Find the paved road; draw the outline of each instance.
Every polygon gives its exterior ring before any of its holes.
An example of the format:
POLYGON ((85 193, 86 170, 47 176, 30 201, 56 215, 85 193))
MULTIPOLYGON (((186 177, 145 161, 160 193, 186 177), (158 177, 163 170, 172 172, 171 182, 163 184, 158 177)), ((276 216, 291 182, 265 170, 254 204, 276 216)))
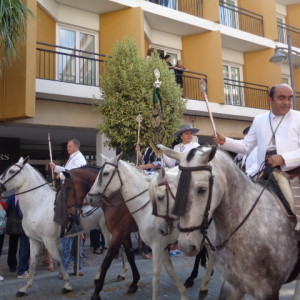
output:
MULTIPOLYGON (((65 295, 60 294, 64 283, 58 277, 58 271, 50 272, 46 267, 42 265, 42 257, 40 257, 33 286, 28 292, 28 295, 24 297, 24 300, 65 300, 69 299, 84 300, 89 299, 93 292, 93 279, 100 264, 104 256, 93 254, 92 250, 89 246, 89 240, 87 240, 84 251, 87 257, 84 261, 84 276, 79 278, 71 277, 71 284, 74 290, 72 293, 65 295)), ((141 275, 138 291, 133 295, 125 295, 132 278, 130 269, 126 278, 123 282, 116 282, 116 277, 121 268, 121 259, 114 260, 106 278, 104 289, 101 295, 102 300, 120 300, 124 299, 133 300, 145 300, 151 299, 152 292, 151 287, 152 266, 151 260, 147 260, 136 254, 136 262, 141 275)), ((15 294, 20 287, 25 283, 25 279, 17 279, 15 273, 10 273, 6 263, 7 255, 7 236, 1 258, 0 259, 0 274, 5 277, 5 281, 0 281, 0 300, 10 300, 15 299, 15 294)), ((159 297, 160 300, 175 300, 180 299, 179 294, 175 286, 168 276, 163 270, 160 284, 159 297)), ((194 259, 182 256, 171 257, 179 278, 184 281, 190 273, 193 266, 194 259)), ((209 284, 209 293, 205 300, 217 300, 221 284, 221 278, 216 270, 209 284)), ((193 287, 187 290, 188 298, 192 300, 198 299, 198 295, 201 277, 205 274, 201 267, 200 273, 193 287)), ((280 300, 285 300, 292 299, 294 283, 284 286, 281 292, 280 300)), ((70 264, 70 271, 73 269, 70 264)))

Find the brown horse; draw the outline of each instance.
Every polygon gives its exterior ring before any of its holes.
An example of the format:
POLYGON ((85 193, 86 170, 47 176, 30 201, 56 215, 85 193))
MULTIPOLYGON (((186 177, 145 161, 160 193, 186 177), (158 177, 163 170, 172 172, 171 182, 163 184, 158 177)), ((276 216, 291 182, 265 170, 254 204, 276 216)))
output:
MULTIPOLYGON (((138 230, 136 223, 129 212, 127 207, 124 203, 121 193, 118 193, 100 207, 103 209, 107 226, 112 236, 110 244, 106 255, 101 266, 101 272, 96 276, 95 283, 95 291, 91 298, 93 300, 100 300, 100 293, 103 288, 105 277, 113 259, 118 253, 120 246, 123 245, 127 258, 132 270, 133 276, 133 281, 129 287, 127 293, 135 293, 137 289, 137 282, 139 281, 140 277, 138 270, 135 263, 133 249, 130 234, 138 230)), ((82 166, 84 167, 73 169, 64 173, 66 179, 63 187, 67 200, 68 213, 72 218, 73 220, 77 220, 85 197, 93 184, 101 168, 90 166, 82 166)))

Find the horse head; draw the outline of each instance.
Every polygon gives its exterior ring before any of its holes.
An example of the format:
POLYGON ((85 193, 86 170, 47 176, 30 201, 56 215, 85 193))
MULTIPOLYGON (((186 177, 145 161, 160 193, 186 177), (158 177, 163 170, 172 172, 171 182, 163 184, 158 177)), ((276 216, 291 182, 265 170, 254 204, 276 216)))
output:
POLYGON ((22 171, 29 159, 29 156, 24 159, 21 157, 18 162, 12 165, 6 169, 0 177, 0 191, 3 192, 7 190, 16 189, 23 185, 23 184, 26 179, 26 177, 22 174, 22 171), (18 175, 22 175, 24 176, 16 176, 18 175))
POLYGON ((104 163, 96 179, 89 192, 87 197, 88 203, 94 206, 100 206, 102 199, 106 200, 113 194, 121 189, 123 184, 118 168, 118 163, 123 153, 120 154, 110 159, 104 163))
POLYGON ((177 187, 177 180, 178 168, 176 167, 171 169, 167 169, 161 168, 160 172, 154 175, 150 183, 149 188, 149 193, 151 202, 153 206, 153 210, 152 214, 157 217, 155 221, 160 233, 165 236, 171 233, 171 232, 178 224, 178 217, 172 214, 173 209, 175 204, 175 198, 177 187))
POLYGON ((178 227, 180 232, 179 239, 179 247, 188 255, 195 256, 200 250, 205 238, 208 227, 212 197, 213 183, 212 169, 209 163, 214 157, 216 153, 216 147, 194 148, 190 152, 179 155, 175 153, 161 149, 165 153, 174 158, 180 158, 179 171, 180 169, 179 176, 178 185, 173 213, 181 218, 178 227), (195 217, 195 211, 197 211, 197 215, 195 217), (194 240, 198 241, 195 244, 194 240))

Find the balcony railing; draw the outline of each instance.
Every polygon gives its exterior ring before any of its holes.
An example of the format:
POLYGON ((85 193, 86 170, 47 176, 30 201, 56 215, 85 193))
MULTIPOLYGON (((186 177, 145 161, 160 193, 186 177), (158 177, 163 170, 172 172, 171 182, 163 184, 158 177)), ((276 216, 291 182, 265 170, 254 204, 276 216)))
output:
POLYGON ((99 86, 99 75, 104 73, 105 68, 105 62, 109 56, 60 46, 37 42, 37 78, 80 84, 94 86, 99 86))
POLYGON ((219 1, 220 11, 220 23, 223 25, 244 31, 260 36, 264 36, 263 23, 263 16, 260 15, 253 12, 236 6, 223 1, 219 1))
POLYGON ((202 0, 146 0, 148 1, 163 6, 180 11, 189 14, 194 15, 192 16, 202 17, 202 0))
POLYGON ((228 79, 224 77, 224 85, 225 103, 230 105, 243 106, 255 108, 265 109, 269 109, 268 93, 269 89, 268 86, 260 85, 247 82, 228 79))
POLYGON ((287 44, 287 35, 289 34, 291 38, 291 40, 292 46, 300 48, 300 28, 294 27, 283 23, 279 21, 278 21, 277 25, 278 31, 278 38, 279 42, 281 42, 287 44))
POLYGON ((183 97, 187 99, 196 100, 204 100, 204 96, 202 91, 201 88, 201 80, 205 80, 206 84, 207 82, 207 75, 190 71, 184 71, 184 73, 182 74, 175 74, 175 78, 177 83, 182 87, 183 91, 183 97))

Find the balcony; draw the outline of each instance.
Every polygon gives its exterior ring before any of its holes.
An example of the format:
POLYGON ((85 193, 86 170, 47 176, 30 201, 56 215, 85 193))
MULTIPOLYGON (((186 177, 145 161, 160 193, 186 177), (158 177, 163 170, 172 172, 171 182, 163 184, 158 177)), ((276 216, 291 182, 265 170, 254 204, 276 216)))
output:
POLYGON ((219 1, 220 15, 220 23, 223 25, 244 31, 253 34, 264 37, 263 22, 263 16, 260 15, 253 12, 236 6, 223 1, 219 1))
POLYGON ((180 11, 197 17, 202 17, 202 0, 147 0, 147 1, 166 7, 180 11))
POLYGON ((254 108, 265 109, 269 109, 269 105, 268 96, 269 86, 260 85, 242 81, 240 81, 224 78, 224 84, 225 104, 238 106, 242 106, 254 108))
POLYGON ((287 44, 287 36, 290 35, 291 39, 292 46, 300 48, 300 29, 296 27, 290 26, 279 21, 277 22, 278 34, 278 41, 282 43, 287 44))

